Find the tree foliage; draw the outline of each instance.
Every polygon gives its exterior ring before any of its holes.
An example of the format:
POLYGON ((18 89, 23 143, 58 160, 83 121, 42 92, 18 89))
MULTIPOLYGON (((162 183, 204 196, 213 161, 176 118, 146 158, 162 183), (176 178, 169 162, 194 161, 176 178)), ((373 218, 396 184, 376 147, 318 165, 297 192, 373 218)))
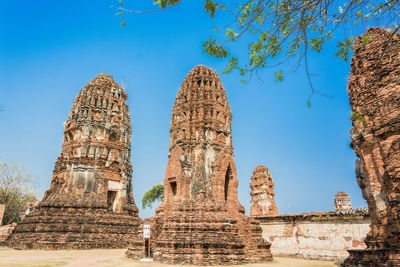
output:
POLYGON ((14 163, 10 163, 0 162, 0 204, 5 204, 5 211, 3 219, 3 224, 8 224, 14 222, 18 222, 21 218, 24 206, 27 202, 36 201, 38 200, 32 190, 32 186, 35 180, 28 174, 25 171, 22 167, 14 163))
MULTIPOLYGON (((328 41, 332 41, 337 35, 341 36, 337 41, 337 51, 335 56, 347 61, 351 52, 355 34, 359 34, 370 26, 382 26, 397 31, 399 27, 400 0, 257 0, 231 1, 225 0, 202 0, 205 11, 213 18, 219 12, 225 12, 230 19, 227 24, 215 26, 213 34, 203 44, 204 52, 214 57, 221 58, 226 58, 228 63, 224 73, 228 73, 237 69, 241 75, 247 75, 247 81, 262 68, 278 68, 275 74, 275 79, 278 83, 283 80, 283 72, 280 66, 291 62, 293 68, 290 72, 296 71, 300 66, 304 66, 310 86, 312 92, 308 100, 316 93, 321 94, 313 88, 307 59, 310 52, 319 53, 328 41), (248 58, 239 60, 230 50, 239 39, 245 40, 248 44, 248 58)), ((125 7, 125 3, 120 0, 117 8, 119 16, 130 13, 145 13, 162 11, 185 0, 154 0, 153 4, 160 8, 153 11, 139 11, 125 7)))
POLYGON ((158 184, 156 185, 155 185, 150 189, 144 193, 142 200, 142 207, 145 208, 150 208, 155 201, 157 201, 157 200, 162 202, 164 199, 164 185, 158 184))

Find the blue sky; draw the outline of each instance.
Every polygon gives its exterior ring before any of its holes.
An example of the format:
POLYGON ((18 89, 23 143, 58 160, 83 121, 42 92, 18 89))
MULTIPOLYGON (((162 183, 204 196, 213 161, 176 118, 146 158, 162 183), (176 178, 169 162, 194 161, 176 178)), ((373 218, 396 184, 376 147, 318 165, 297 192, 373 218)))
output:
MULTIPOLYGON (((208 38, 214 24, 227 19, 219 14, 212 21, 202 8, 200 1, 187 1, 162 13, 129 15, 126 19, 127 27, 121 27, 119 18, 111 7, 116 1, 0 1, 0 104, 5 109, 0 114, 0 160, 16 162, 23 165, 37 180, 37 191, 40 196, 49 188, 54 163, 61 150, 64 122, 80 89, 100 72, 110 73, 120 85, 126 84, 133 128, 132 154, 134 177, 133 181, 135 202, 140 209, 140 217, 153 215, 153 209, 141 209, 142 194, 153 185, 163 181, 168 153, 170 118, 175 96, 184 77, 197 64, 206 65, 221 73, 227 63, 202 53, 201 43, 208 38)), ((283 83, 274 83, 273 73, 277 70, 265 70, 260 73, 262 81, 255 78, 245 85, 241 83, 242 77, 236 73, 220 76, 225 87, 233 115, 232 125, 234 150, 239 182, 239 198, 248 213, 250 198, 250 178, 256 166, 262 164, 269 168, 274 179, 277 205, 281 214, 333 210, 333 197, 339 191, 344 191, 350 195, 354 207, 366 206, 356 182, 354 168, 355 155, 349 146, 350 114, 347 92, 347 80, 351 64, 335 58, 336 44, 331 42, 321 53, 310 57, 310 68, 318 75, 313 77, 315 86, 332 97, 313 97, 311 110, 306 104, 310 89, 303 70, 285 77, 283 83)), ((146 3, 127 2, 128 6, 139 9, 152 8, 151 0, 146 3)), ((241 57, 246 54, 246 43, 239 43, 232 52, 241 57)))

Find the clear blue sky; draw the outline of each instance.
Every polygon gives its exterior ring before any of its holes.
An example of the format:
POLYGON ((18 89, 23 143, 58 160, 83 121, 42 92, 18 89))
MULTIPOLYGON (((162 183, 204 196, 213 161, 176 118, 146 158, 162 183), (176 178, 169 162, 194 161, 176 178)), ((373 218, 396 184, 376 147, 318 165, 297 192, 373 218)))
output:
MULTIPOLYGON (((62 149, 63 123, 67 118, 74 99, 82 87, 99 73, 106 72, 112 75, 119 84, 126 83, 133 127, 132 155, 134 176, 133 183, 134 196, 142 218, 153 214, 153 209, 141 209, 142 194, 153 185, 163 181, 168 153, 170 118, 175 96, 184 77, 196 64, 204 64, 221 73, 226 63, 202 53, 201 43, 207 39, 214 23, 224 21, 225 17, 219 16, 213 22, 202 8, 200 1, 187 1, 164 12, 152 14, 130 15, 125 28, 120 26, 120 20, 110 6, 117 1, 27 1, 12 1, 0 0, 0 104, 5 109, 0 114, 0 160, 16 162, 25 166, 37 180, 37 190, 40 196, 49 188, 54 163, 62 149)), ((311 109, 307 108, 306 102, 310 90, 303 71, 285 77, 283 83, 274 83, 273 70, 261 71, 262 81, 255 79, 245 85, 241 83, 242 77, 236 73, 220 76, 225 87, 233 115, 233 142, 239 182, 239 198, 248 213, 250 198, 250 178, 255 167, 261 163, 269 168, 274 179, 277 205, 281 214, 333 210, 333 197, 339 191, 344 191, 350 195, 354 207, 366 206, 356 182, 354 167, 355 155, 349 146, 350 114, 347 92, 347 82, 350 64, 335 58, 336 44, 331 42, 319 55, 310 57, 311 70, 319 75, 314 77, 314 85, 332 98, 313 97, 311 109)), ((130 7, 139 9, 152 8, 150 0, 146 4, 129 1, 130 7)), ((242 43, 235 48, 235 55, 246 55, 246 45, 242 43)))

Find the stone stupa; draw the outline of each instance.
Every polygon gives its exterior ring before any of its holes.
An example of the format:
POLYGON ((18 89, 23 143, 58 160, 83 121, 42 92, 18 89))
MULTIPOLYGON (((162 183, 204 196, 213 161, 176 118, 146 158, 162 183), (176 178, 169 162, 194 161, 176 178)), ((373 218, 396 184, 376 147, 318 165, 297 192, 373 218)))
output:
POLYGON ((141 221, 138 217, 138 210, 134 202, 132 191, 131 140, 132 131, 129 110, 126 101, 128 96, 109 74, 102 73, 83 87, 74 101, 70 114, 64 125, 64 138, 62 146, 62 151, 55 164, 50 188, 45 194, 43 199, 31 214, 27 215, 16 227, 6 242, 9 247, 26 249, 30 248, 41 249, 98 248, 122 248, 127 247, 129 241, 140 242, 138 232, 141 221))
MULTIPOLYGON (((169 156, 164 182, 164 201, 156 210, 156 215, 149 219, 152 227, 151 246, 154 261, 176 264, 213 265, 240 264, 254 262, 264 262, 271 261, 270 244, 262 238, 262 230, 258 223, 252 218, 245 216, 243 206, 239 203, 237 190, 238 182, 233 152, 231 124, 232 116, 224 88, 216 72, 207 67, 199 65, 192 69, 184 80, 179 91, 172 111, 170 135, 169 156)), ((133 243, 127 251, 127 256, 134 258, 137 250, 133 243)))

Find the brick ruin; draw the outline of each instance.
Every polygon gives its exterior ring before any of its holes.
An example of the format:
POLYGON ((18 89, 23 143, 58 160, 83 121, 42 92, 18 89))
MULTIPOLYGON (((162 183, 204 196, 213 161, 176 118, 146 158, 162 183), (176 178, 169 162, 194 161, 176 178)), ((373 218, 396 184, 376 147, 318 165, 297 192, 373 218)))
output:
POLYGON ((334 205, 335 211, 351 210, 352 208, 352 206, 350 198, 345 192, 341 191, 336 194, 334 198, 334 205))
MULTIPOLYGON (((169 156, 164 182, 164 201, 156 210, 156 215, 149 220, 152 225, 151 245, 154 261, 178 264, 214 265, 239 264, 251 262, 262 262, 271 261, 272 257, 269 250, 270 244, 263 240, 259 224, 253 219, 244 215, 244 208, 238 201, 236 168, 233 156, 231 125, 232 116, 224 88, 216 72, 207 67, 199 65, 192 69, 182 83, 173 108, 171 120, 169 156)), ((137 249, 133 243, 126 253, 128 257, 136 258, 134 254, 137 249)))
POLYGON ((351 144, 356 154, 361 160, 356 162, 357 181, 368 204, 371 221, 371 228, 365 240, 367 248, 363 250, 350 250, 350 257, 344 262, 344 266, 400 266, 400 129, 400 34, 380 28, 370 28, 365 34, 357 38, 354 44, 354 53, 351 63, 351 71, 348 83, 348 91, 350 99, 350 105, 354 113, 353 126, 351 130, 351 144))
POLYGON ((366 246, 364 240, 370 228, 370 221, 368 213, 368 209, 364 208, 348 210, 344 212, 331 211, 329 212, 317 212, 294 214, 288 214, 273 216, 266 216, 254 217, 260 224, 263 230, 263 237, 269 242, 271 242, 271 252, 273 256, 286 257, 292 257, 325 260, 344 260, 349 254, 346 250, 353 249, 365 249, 366 246))
POLYGON ((251 178, 251 182, 250 186, 251 190, 251 198, 252 198, 250 203, 251 207, 250 212, 250 216, 273 216, 279 214, 275 203, 274 197, 275 193, 273 189, 274 185, 271 174, 268 168, 262 165, 258 165, 255 169, 251 178))
POLYGON ((113 79, 110 75, 102 73, 83 87, 74 101, 70 114, 64 125, 64 138, 62 146, 62 151, 55 164, 50 188, 45 194, 43 199, 36 207, 32 213, 28 214, 16 227, 6 242, 7 246, 23 249, 33 248, 38 249, 105 248, 123 248, 128 246, 128 241, 139 241, 138 236, 139 225, 141 221, 138 217, 138 210, 134 202, 132 191, 131 138, 132 131, 129 111, 126 101, 128 96, 113 79))

